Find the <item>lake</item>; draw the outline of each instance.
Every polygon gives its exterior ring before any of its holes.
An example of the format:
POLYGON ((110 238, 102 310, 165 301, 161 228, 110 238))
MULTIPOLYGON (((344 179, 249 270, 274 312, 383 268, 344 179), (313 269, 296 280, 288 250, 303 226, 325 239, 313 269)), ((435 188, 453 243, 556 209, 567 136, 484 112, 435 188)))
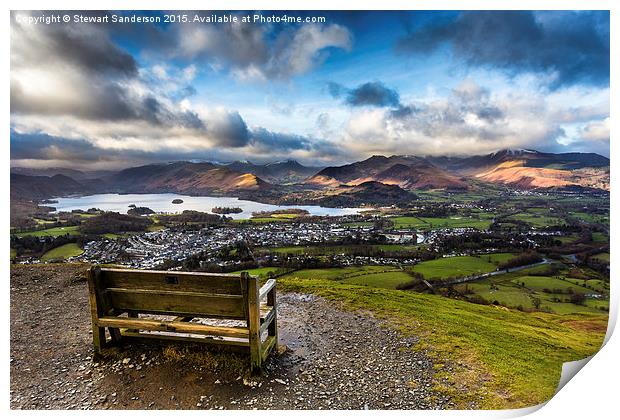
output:
POLYGON ((238 207, 242 209, 242 213, 231 214, 225 215, 237 219, 246 219, 251 217, 253 212, 270 211, 281 209, 306 209, 311 215, 324 216, 339 216, 357 214, 366 209, 358 208, 330 208, 318 206, 288 205, 281 206, 279 205, 265 204, 247 200, 242 200, 233 197, 189 196, 170 193, 163 194, 100 194, 78 197, 65 197, 53 198, 58 203, 48 204, 58 211, 86 210, 93 207, 106 211, 112 211, 126 214, 130 204, 134 204, 139 207, 147 207, 156 212, 165 213, 179 213, 185 210, 193 210, 211 213, 211 209, 215 207, 238 207), (180 199, 184 202, 180 204, 172 204, 173 199, 180 199))

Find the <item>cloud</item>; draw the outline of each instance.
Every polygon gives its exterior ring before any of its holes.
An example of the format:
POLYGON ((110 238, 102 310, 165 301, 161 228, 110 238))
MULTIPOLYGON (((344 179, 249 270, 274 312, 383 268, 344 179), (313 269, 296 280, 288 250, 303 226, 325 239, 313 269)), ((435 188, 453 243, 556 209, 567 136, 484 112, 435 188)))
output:
POLYGON ((375 107, 386 107, 401 108, 399 93, 398 92, 385 86, 382 82, 376 81, 362 84, 355 88, 349 89, 339 84, 332 82, 328 82, 327 87, 329 92, 334 98, 338 98, 346 94, 344 101, 347 105, 354 107, 368 106, 375 107))
POLYGON ((270 131, 262 127, 258 127, 252 131, 252 140, 253 144, 267 150, 271 150, 286 151, 302 149, 305 150, 309 150, 312 146, 311 140, 304 136, 293 134, 278 133, 270 131))
POLYGON ((346 99, 346 103, 352 106, 365 106, 388 107, 398 107, 400 104, 400 99, 398 94, 395 90, 387 88, 385 85, 380 82, 367 82, 354 89, 349 92, 346 99))
POLYGON ((603 86, 609 83, 610 60, 609 37, 609 11, 587 12, 480 11, 463 11, 451 20, 435 21, 411 31, 397 43, 396 50, 401 53, 418 55, 425 54, 447 47, 454 57, 468 65, 502 69, 512 75, 528 72, 545 74, 549 79, 549 85, 552 89, 577 84, 603 86))
POLYGON ((238 112, 234 111, 218 110, 210 118, 210 127, 209 132, 216 141, 217 146, 237 148, 248 144, 250 140, 250 133, 245 122, 238 112))
MULTIPOLYGON (((63 25, 59 24, 43 25, 31 25, 12 19, 11 28, 11 65, 23 66, 36 61, 44 65, 51 63, 66 63, 80 68, 92 74, 113 74, 119 76, 131 77, 137 75, 137 64, 132 56, 115 45, 104 28, 98 25, 82 24, 63 25)), ((12 12, 12 17, 29 14, 25 12, 12 12)), ((99 15, 103 13, 94 11, 83 13, 91 15, 99 15)))
POLYGON ((211 26, 190 24, 180 25, 175 34, 176 42, 167 49, 167 54, 200 61, 216 69, 226 68, 239 80, 284 80, 305 73, 320 64, 328 56, 330 48, 349 50, 352 42, 352 34, 344 27, 337 24, 326 25, 312 24, 301 25, 296 28, 290 27, 275 33, 269 25, 261 25, 239 22, 223 25, 211 26))
MULTIPOLYGON (((566 101, 575 94, 567 90, 550 95, 525 91, 512 91, 495 93, 467 78, 446 96, 429 98, 402 104, 396 109, 360 108, 355 111, 345 125, 339 145, 351 155, 361 158, 374 154, 453 155, 465 155, 491 153, 503 148, 531 148, 546 151, 572 151, 572 145, 563 145, 567 125, 579 123, 585 115, 592 114, 588 108, 599 109, 598 105, 575 106, 573 102, 566 101), (571 103, 572 119, 568 118, 567 103, 571 103)), ((603 138, 606 130, 598 124, 589 124, 587 132, 593 137, 603 138)), ((596 150, 605 150, 603 145, 596 150)))
MULTIPOLYGON (((151 72, 139 71, 134 57, 113 44, 103 26, 82 24, 60 25, 29 25, 15 20, 11 26, 11 79, 10 90, 12 115, 35 115, 53 117, 73 116, 85 120, 112 121, 139 120, 162 126, 174 125, 203 131, 206 127, 196 114, 185 110, 179 110, 174 101, 193 94, 193 87, 185 85, 172 87, 171 76, 168 69, 161 65, 154 66, 151 72), (166 83, 159 85, 153 82, 154 77, 166 83)), ((192 69, 183 72, 184 79, 192 75, 192 69)))
POLYGON ((607 118, 603 120, 595 121, 590 122, 580 129, 579 132, 581 139, 588 141, 601 142, 608 142, 610 138, 610 120, 611 119, 607 118))

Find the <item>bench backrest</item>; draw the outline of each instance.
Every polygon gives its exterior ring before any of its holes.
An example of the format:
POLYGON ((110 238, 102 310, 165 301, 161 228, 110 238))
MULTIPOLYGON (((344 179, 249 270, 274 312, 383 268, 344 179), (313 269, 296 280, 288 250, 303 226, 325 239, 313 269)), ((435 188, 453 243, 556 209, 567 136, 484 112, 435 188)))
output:
POLYGON ((138 270, 93 267, 91 271, 91 277, 94 281, 98 301, 104 314, 109 315, 130 311, 151 314, 238 319, 248 319, 248 299, 250 291, 258 292, 258 279, 245 273, 237 274, 225 274, 138 270))

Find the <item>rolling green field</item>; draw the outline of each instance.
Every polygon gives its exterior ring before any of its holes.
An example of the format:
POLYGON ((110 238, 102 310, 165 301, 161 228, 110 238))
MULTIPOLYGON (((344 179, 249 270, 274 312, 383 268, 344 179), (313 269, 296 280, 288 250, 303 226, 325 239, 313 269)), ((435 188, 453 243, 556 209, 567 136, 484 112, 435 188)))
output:
POLYGON ((58 247, 57 247, 47 252, 41 257, 41 261, 48 261, 58 259, 65 259, 82 254, 84 251, 75 243, 69 243, 58 247))
POLYGON ((527 223, 535 227, 540 227, 551 226, 565 223, 561 218, 547 216, 539 213, 534 212, 532 213, 521 213, 514 215, 510 216, 510 220, 511 219, 522 221, 527 223))
POLYGON ((327 280, 341 283, 380 288, 395 289, 399 284, 411 281, 412 277, 405 272, 395 267, 389 266, 357 266, 353 267, 316 269, 307 269, 295 271, 284 276, 286 278, 311 279, 316 279, 327 280))
POLYGON ((234 274, 239 274, 244 271, 246 271, 251 275, 262 277, 266 277, 268 273, 273 272, 275 272, 281 269, 280 267, 261 267, 257 268, 244 270, 240 270, 232 272, 234 274))
MULTIPOLYGON (((294 246, 269 248, 269 251, 277 253, 286 254, 305 255, 303 254, 314 255, 330 255, 355 252, 356 249, 365 248, 371 248, 375 250, 380 250, 392 252, 396 252, 413 251, 419 249, 419 245, 389 244, 382 244, 378 245, 349 245, 343 246, 339 245, 317 246, 294 246)), ((265 247, 264 251, 268 251, 265 247)))
POLYGON ((593 242, 608 243, 609 241, 609 236, 606 235, 606 234, 599 232, 593 232, 592 234, 592 238, 593 242))
POLYGON ((563 362, 581 359, 596 352, 602 343, 607 323, 607 315, 578 314, 562 316, 537 312, 525 313, 500 307, 473 304, 458 300, 432 295, 381 288, 372 288, 322 279, 287 277, 280 279, 278 287, 283 290, 313 293, 339 302, 349 309, 370 311, 404 333, 420 337, 419 348, 427 350, 440 361, 460 362, 450 371, 444 371, 438 364, 436 376, 449 378, 456 384, 455 388, 437 385, 441 389, 452 394, 456 403, 466 404, 463 387, 468 395, 482 396, 481 403, 484 408, 513 408, 529 406, 544 402, 553 395, 559 379, 563 362))
POLYGON ((492 215, 486 214, 482 214, 480 219, 476 218, 456 216, 438 218, 432 217, 424 217, 402 216, 389 218, 394 224, 395 229, 408 228, 430 229, 447 228, 469 227, 483 230, 484 229, 488 229, 492 222, 492 215))
POLYGON ((601 261, 610 262, 610 254, 608 253, 598 253, 600 254, 593 255, 592 258, 595 258, 601 260, 601 261))
POLYGON ((31 231, 27 232, 22 232, 15 235, 19 237, 32 236, 38 237, 47 236, 51 236, 55 237, 65 235, 79 235, 78 226, 67 226, 63 227, 55 227, 47 229, 31 231))
POLYGON ((568 293, 568 288, 572 289, 576 293, 587 293, 591 291, 576 284, 567 281, 552 277, 540 276, 522 276, 514 279, 513 282, 535 291, 543 291, 543 289, 548 289, 552 290, 556 289, 561 290, 565 293, 568 293))
POLYGON ((609 292, 609 286, 606 282, 596 279, 587 280, 530 275, 538 269, 532 268, 523 271, 503 274, 457 286, 457 290, 462 292, 467 288, 474 294, 479 296, 491 303, 496 303, 509 308, 520 308, 524 310, 536 310, 535 300, 539 299, 538 310, 559 314, 577 314, 581 313, 606 314, 609 306, 608 298, 609 292), (602 298, 587 297, 582 305, 571 303, 570 298, 573 293, 591 294, 596 293, 603 294, 602 298), (589 287, 584 287, 584 283, 589 287))
POLYGON ((497 264, 511 258, 511 254, 502 253, 500 254, 489 254, 478 257, 470 256, 461 256, 444 258, 422 262, 413 266, 413 271, 422 274, 426 279, 435 278, 464 277, 476 274, 481 274, 491 272, 496 270, 497 264))

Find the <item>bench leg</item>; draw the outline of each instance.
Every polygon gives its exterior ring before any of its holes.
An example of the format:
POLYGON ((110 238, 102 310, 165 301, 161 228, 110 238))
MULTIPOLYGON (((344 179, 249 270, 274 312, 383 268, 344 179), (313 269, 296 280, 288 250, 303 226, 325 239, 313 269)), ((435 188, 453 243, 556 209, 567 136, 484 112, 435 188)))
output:
POLYGON ((106 342, 105 328, 98 327, 93 323, 93 346, 95 355, 101 355, 101 349, 105 346, 106 342))

